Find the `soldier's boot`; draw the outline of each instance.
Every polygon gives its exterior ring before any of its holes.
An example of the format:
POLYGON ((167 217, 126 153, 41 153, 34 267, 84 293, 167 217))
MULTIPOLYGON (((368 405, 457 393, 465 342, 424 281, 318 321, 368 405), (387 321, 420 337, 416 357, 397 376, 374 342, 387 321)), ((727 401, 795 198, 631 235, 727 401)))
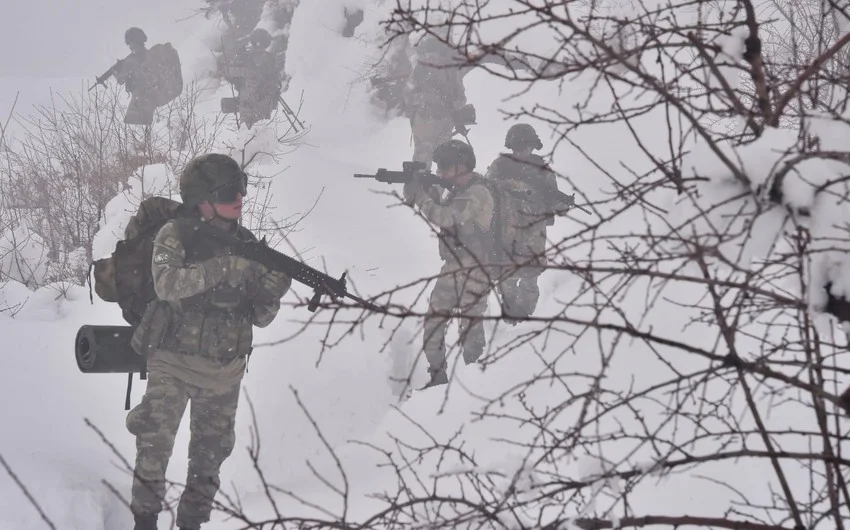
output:
MULTIPOLYGON (((510 290, 503 290, 502 310, 504 315, 504 322, 510 325, 514 326, 530 317, 536 308, 539 291, 531 287, 528 281, 524 280, 510 290)), ((534 288, 537 284, 531 284, 534 288)))
POLYGON ((504 323, 514 326, 518 323, 523 316, 518 301, 519 296, 518 278, 510 278, 501 282, 499 288, 500 302, 504 323))
POLYGON ((486 344, 486 338, 482 320, 475 320, 461 319, 459 332, 462 343, 462 356, 466 365, 476 363, 483 354, 486 344))
POLYGON ((429 369, 429 373, 431 377, 428 383, 423 387, 419 390, 424 390, 428 388, 436 386, 445 385, 448 383, 448 379, 447 374, 445 368, 434 370, 429 369))
POLYGON ((134 514, 134 530, 157 530, 157 524, 158 514, 134 514))

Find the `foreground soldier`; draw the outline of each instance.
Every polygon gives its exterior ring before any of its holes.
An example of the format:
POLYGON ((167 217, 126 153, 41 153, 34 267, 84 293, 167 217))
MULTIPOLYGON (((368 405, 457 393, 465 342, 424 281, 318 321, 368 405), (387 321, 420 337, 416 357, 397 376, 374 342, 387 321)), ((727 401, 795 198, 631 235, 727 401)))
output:
POLYGON ((513 192, 510 197, 518 207, 509 209, 514 214, 510 220, 514 225, 513 240, 504 242, 508 260, 514 264, 505 269, 506 277, 499 284, 504 312, 509 318, 509 323, 531 316, 535 311, 540 295, 538 278, 545 270, 546 263, 545 250, 547 227, 554 224, 553 207, 546 191, 557 190, 557 180, 555 175, 540 156, 531 152, 542 148, 542 144, 534 128, 526 124, 518 124, 511 127, 506 134, 505 145, 512 153, 500 155, 489 167, 486 177, 500 182, 513 192))
POLYGON ((232 158, 217 153, 194 158, 186 166, 180 178, 181 196, 186 207, 197 212, 196 219, 173 219, 162 227, 154 240, 152 274, 158 299, 149 305, 133 337, 133 348, 147 357, 148 379, 146 392, 141 401, 127 416, 127 429, 136 436, 137 452, 131 504, 136 530, 155 530, 166 487, 165 476, 175 437, 187 405, 191 399, 189 462, 186 485, 177 510, 177 524, 181 530, 196 530, 209 519, 213 500, 220 486, 219 469, 234 448, 236 411, 246 359, 252 349, 252 326, 265 327, 275 318, 280 306, 280 298, 288 291, 291 281, 284 275, 238 256, 218 256, 219 245, 199 235, 190 227, 198 218, 245 241, 257 241, 252 233, 238 224, 247 181, 246 175, 232 158))
POLYGON ((445 198, 441 198, 439 190, 435 186, 424 187, 417 178, 404 186, 404 194, 406 201, 417 206, 424 217, 434 225, 440 228, 439 251, 444 263, 431 295, 428 314, 424 320, 424 335, 423 348, 429 365, 430 381, 424 388, 447 383, 445 334, 454 312, 458 315, 463 358, 467 365, 474 362, 482 355, 486 340, 482 317, 487 308, 487 299, 490 288, 490 274, 484 266, 489 260, 492 238, 490 229, 494 214, 494 200, 482 177, 473 171, 476 164, 474 152, 468 144, 457 140, 452 140, 438 146, 433 153, 439 176, 454 186, 445 198))

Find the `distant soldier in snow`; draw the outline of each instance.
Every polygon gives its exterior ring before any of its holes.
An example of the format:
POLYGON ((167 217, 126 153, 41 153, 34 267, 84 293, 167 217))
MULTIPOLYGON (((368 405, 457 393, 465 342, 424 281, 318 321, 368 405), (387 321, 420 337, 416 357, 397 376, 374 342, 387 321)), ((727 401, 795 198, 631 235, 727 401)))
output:
POLYGON ((354 8, 344 7, 343 12, 345 19, 345 24, 341 32, 342 36, 346 38, 349 38, 353 36, 356 28, 361 24, 364 18, 364 11, 360 8, 354 8))
POLYGON ((426 169, 430 170, 432 162, 432 154, 436 147, 452 139, 454 128, 454 116, 467 102, 462 78, 472 69, 468 67, 453 66, 458 58, 455 54, 454 50, 434 37, 430 36, 422 40, 416 47, 416 63, 412 71, 406 101, 406 110, 410 121, 414 144, 413 160, 426 163, 426 169))
POLYGON ((97 78, 97 84, 104 84, 109 77, 114 76, 118 83, 125 86, 126 91, 132 96, 123 122, 135 125, 151 125, 156 108, 167 104, 180 95, 183 85, 179 56, 170 43, 162 43, 146 49, 147 36, 139 27, 131 27, 125 31, 125 42, 132 52, 126 57, 118 61, 106 72, 97 78))
MULTIPOLYGON (((466 57, 435 37, 428 35, 415 47, 416 60, 408 83, 405 110, 410 120, 414 144, 413 160, 425 163, 428 170, 432 164, 431 156, 436 146, 450 140, 456 132, 466 133, 464 127, 475 122, 475 108, 468 104, 463 81, 465 76, 476 67, 466 57)), ((531 68, 528 64, 515 58, 490 54, 477 62, 506 65, 516 68, 531 68)))
POLYGON ((483 353, 486 339, 482 317, 487 309, 487 300, 491 287, 491 277, 487 265, 490 261, 492 246, 491 226, 494 215, 494 199, 482 176, 474 172, 476 158, 471 146, 459 140, 452 140, 438 146, 433 153, 440 177, 453 186, 451 190, 444 198, 435 186, 424 186, 417 178, 405 185, 403 192, 407 203, 417 206, 423 217, 439 229, 439 253, 444 263, 430 297, 428 313, 424 320, 423 349, 429 365, 430 380, 425 388, 448 383, 445 338, 448 325, 453 315, 458 317, 463 360, 468 364, 475 363, 483 353))
POLYGON ((281 82, 273 55, 267 51, 272 39, 267 29, 258 28, 253 31, 247 40, 227 62, 225 69, 225 78, 234 85, 238 95, 236 108, 227 108, 223 103, 223 111, 237 111, 241 119, 249 128, 258 121, 270 118, 272 113, 277 106, 281 90, 281 82))
POLYGON ((505 192, 505 200, 511 202, 501 207, 505 223, 511 223, 513 229, 504 231, 512 235, 511 240, 502 242, 510 262, 516 264, 507 270, 507 275, 499 286, 504 311, 510 324, 534 314, 539 298, 538 278, 544 272, 546 263, 545 250, 547 227, 554 224, 554 210, 552 192, 557 190, 557 177, 543 159, 532 152, 542 148, 542 143, 534 128, 527 124, 515 124, 507 131, 504 144, 512 153, 502 153, 488 168, 486 178, 500 182, 505 192))
MULTIPOLYGON (((286 56, 292 18, 301 0, 206 0, 209 5, 207 12, 208 18, 214 13, 219 14, 225 26, 214 52, 223 54, 227 62, 232 61, 234 55, 240 50, 244 48, 252 33, 260 25, 267 28, 273 28, 270 43, 265 49, 274 57, 275 68, 285 90, 289 80, 285 72, 286 56)), ((223 62, 219 66, 219 75, 224 77, 223 62)))
POLYGON ((147 38, 146 34, 140 28, 132 27, 125 32, 125 42, 132 52, 120 64, 115 74, 116 81, 120 84, 125 86, 126 91, 133 96, 125 116, 125 123, 147 125, 151 124, 156 106, 148 93, 142 89, 144 83, 142 65, 146 59, 148 50, 145 45, 147 38))

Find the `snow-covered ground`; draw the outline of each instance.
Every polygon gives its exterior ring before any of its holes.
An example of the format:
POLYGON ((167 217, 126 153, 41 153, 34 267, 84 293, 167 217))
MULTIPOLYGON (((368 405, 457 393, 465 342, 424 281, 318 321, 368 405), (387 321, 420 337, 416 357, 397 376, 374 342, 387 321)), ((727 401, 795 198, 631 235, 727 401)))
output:
MULTIPOLYGON (((421 339, 416 321, 406 321, 394 336, 396 321, 369 319, 362 329, 322 352, 325 328, 315 324, 296 334, 308 312, 284 306, 273 325, 258 331, 243 390, 254 406, 261 444, 260 462, 266 481, 336 513, 342 513, 341 497, 315 477, 307 461, 337 485, 342 483, 326 440, 345 470, 351 497, 348 515, 353 521, 367 516, 384 504, 366 495, 395 490, 395 474, 371 445, 396 453, 393 435, 416 446, 427 434, 445 442, 458 432, 476 456, 476 469, 521 470, 526 451, 505 441, 525 442, 538 433, 516 421, 527 405, 544 407, 594 384, 577 377, 573 388, 536 384, 523 395, 523 404, 513 393, 501 403, 500 417, 476 422, 482 404, 546 369, 544 360, 567 372, 597 373, 603 352, 616 349, 594 335, 551 340, 536 354, 531 346, 519 348, 482 371, 456 364, 453 385, 420 393, 400 404, 390 381, 399 360, 412 358, 421 339), (569 340, 574 349, 561 356, 569 340)), ((287 62, 292 81, 285 96, 292 106, 303 97, 302 117, 311 129, 292 153, 258 167, 263 174, 277 174, 271 186, 278 215, 287 216, 313 209, 288 239, 308 263, 336 275, 345 271, 360 294, 377 293, 437 272, 440 264, 432 231, 390 193, 401 188, 352 178, 353 173, 372 173, 379 167, 396 168, 413 153, 407 120, 384 122, 369 109, 366 83, 357 83, 362 63, 376 51, 364 40, 342 38, 334 29, 342 24, 342 5, 366 5, 366 18, 357 33, 376 33, 381 10, 362 0, 302 2, 293 20, 287 62)), ((72 358, 75 331, 83 324, 123 325, 118 307, 89 297, 87 288, 52 286, 33 293, 10 281, 0 291, 0 307, 22 305, 14 317, 0 312, 0 334, 6 344, 0 415, 0 454, 59 529, 111 530, 130 527, 131 515, 107 484, 126 499, 131 481, 122 458, 132 463, 135 442, 124 426, 125 377, 118 375, 82 375, 72 358)), ((537 101, 553 106, 586 96, 595 84, 591 76, 578 76, 563 86, 541 84, 518 99, 506 102, 517 88, 477 70, 466 77, 467 96, 477 107, 478 122, 470 136, 482 170, 501 151, 507 124, 497 109, 537 101)), ((553 162, 591 200, 613 187, 599 167, 625 179, 621 163, 639 172, 652 166, 625 126, 599 125, 586 127, 570 136, 596 164, 564 144, 553 162)), ((642 485, 630 493, 629 503, 650 514, 676 505, 682 514, 720 516, 736 494, 699 476, 685 474, 642 485)), ((615 351, 604 388, 648 387, 666 378, 674 367, 690 373, 707 367, 710 362, 694 357, 660 360, 651 345, 636 341, 615 351)), ((245 398, 238 415, 237 448, 222 470, 222 494, 238 492, 247 512, 255 521, 274 514, 263 492, 248 451, 252 438, 252 415, 245 398)), ((181 52, 185 78, 202 78, 211 58, 203 45, 216 35, 213 22, 198 20, 147 30, 153 41, 170 39, 181 52)), ((47 527, 10 475, 0 469, 0 529, 38 529, 47 527)), ((769 502, 767 461, 717 464, 710 473, 747 492, 752 503, 769 502)), ((579 289, 581 280, 571 273, 552 270, 543 275, 538 315, 557 314, 579 289)), ((95 242, 95 258, 108 254, 128 215, 130 199, 120 195, 109 205, 104 227, 95 242)), ((651 312, 644 325, 661 327, 663 336, 679 340, 690 315, 673 306, 651 312)), ((597 455, 564 452, 562 473, 577 480, 600 471, 597 455)), ((184 481, 189 422, 183 423, 170 464, 169 479, 184 481)), ((641 232, 646 225, 639 211, 632 209, 618 218, 611 233, 641 232)), ((624 314, 637 315, 646 310, 646 292, 635 289, 619 303, 624 314)), ((459 470, 457 463, 427 459, 411 464, 424 475, 459 470)), ((620 413, 599 419, 599 431, 633 428, 638 420, 620 413)), ((304 505, 277 493, 278 509, 290 516, 317 513, 304 505)), ((754 145, 742 164, 763 164, 768 152, 784 140, 768 137, 763 151, 754 145)), ((146 168, 145 189, 174 181, 163 166, 146 168)), ((657 412, 657 404, 645 402, 642 411, 660 432, 674 429, 657 412)), ((488 326, 488 338, 502 345, 530 327, 505 330, 488 326)), ((579 224, 563 217, 549 233, 554 242, 571 235, 579 224)), ((690 158, 695 173, 711 177, 711 155, 698 152, 690 158)), ((209 91, 197 112, 214 114, 226 89, 209 91)), ((702 293, 697 287, 682 287, 669 302, 691 303, 702 293)), ((716 340, 716 329, 689 327, 687 333, 695 342, 716 340)), ((604 457, 612 462, 628 456, 630 445, 610 444, 604 457)), ((784 428, 795 409, 790 405, 782 416, 764 419, 770 428, 784 428)), ((580 411, 569 409, 550 428, 567 430, 580 411)), ((598 88, 587 108, 608 106, 612 94, 598 88)), ((215 514, 209 530, 239 528, 240 524, 215 514)), ((657 130, 658 117, 651 114, 633 121, 633 127, 657 130)), ((645 147, 664 151, 665 135, 647 134, 645 147)), ((568 517, 605 514, 589 499, 583 512, 568 513, 568 517)), ((236 143, 249 133, 232 131, 221 137, 221 145, 236 143)), ((627 459, 634 466, 652 464, 642 450, 627 459)), ((427 378, 421 361, 413 376, 417 386, 427 378)), ((131 397, 135 406, 145 388, 137 380, 131 397)), ((622 486, 613 481, 603 486, 616 494, 622 486)), ((546 145, 552 142, 544 126, 538 128, 546 145)), ((196 7, 188 0, 181 0, 178 11, 196 7)), ((161 517, 160 528, 170 528, 168 517, 161 517)), ((302 296, 309 294, 297 284, 293 289, 302 296)), ((127 194, 142 184, 136 179, 127 194)), ((602 259, 606 250, 593 250, 602 259)))

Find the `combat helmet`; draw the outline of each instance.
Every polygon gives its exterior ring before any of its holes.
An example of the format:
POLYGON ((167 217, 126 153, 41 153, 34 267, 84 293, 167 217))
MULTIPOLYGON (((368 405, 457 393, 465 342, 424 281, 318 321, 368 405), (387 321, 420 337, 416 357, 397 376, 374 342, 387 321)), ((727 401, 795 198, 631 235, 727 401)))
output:
POLYGON ((466 165, 470 171, 474 169, 476 165, 476 158, 472 147, 468 144, 455 138, 437 146, 433 153, 433 159, 439 168, 443 168, 461 164, 466 165))
POLYGON ((519 149, 531 146, 534 150, 541 149, 543 146, 541 141, 534 128, 528 124, 515 124, 507 131, 504 145, 509 149, 519 149))
POLYGON ((267 30, 261 28, 257 28, 251 33, 249 39, 252 45, 258 47, 262 49, 266 49, 271 43, 271 36, 267 30))
POLYGON ((183 203, 188 206, 195 206, 205 201, 226 203, 234 201, 237 193, 241 193, 243 197, 247 195, 247 176, 234 159, 226 155, 215 153, 210 153, 195 157, 186 164, 180 177, 180 192, 183 203))
POLYGON ((129 45, 134 44, 143 44, 147 41, 147 37, 143 30, 137 27, 131 27, 125 31, 125 44, 129 45))

